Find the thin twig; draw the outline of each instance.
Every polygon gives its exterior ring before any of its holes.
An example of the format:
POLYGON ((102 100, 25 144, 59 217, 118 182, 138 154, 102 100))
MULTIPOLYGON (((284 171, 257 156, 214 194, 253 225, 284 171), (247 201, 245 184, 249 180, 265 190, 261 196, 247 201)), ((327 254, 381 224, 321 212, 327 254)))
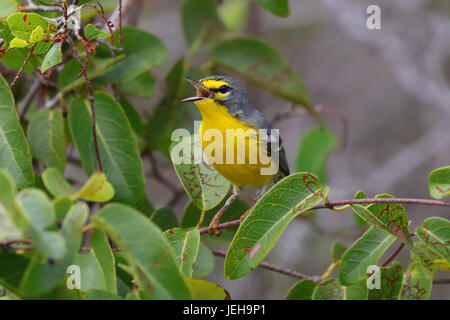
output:
POLYGON ((402 241, 400 244, 390 257, 382 264, 382 267, 386 267, 400 252, 403 248, 405 244, 402 241))
POLYGON ((32 241, 28 239, 20 238, 10 238, 12 239, 7 239, 3 240, 0 244, 0 249, 23 250, 28 250, 32 248, 32 241))
POLYGON ((119 0, 119 44, 121 47, 122 43, 122 0, 119 0))
MULTIPOLYGON (((310 279, 316 282, 318 282, 321 280, 320 276, 313 276, 298 272, 284 267, 266 262, 261 262, 258 267, 266 269, 273 271, 293 277, 297 278, 298 279, 310 279)), ((226 252, 221 250, 212 250, 213 254, 217 256, 225 257, 226 256, 226 252)))
POLYGON ((23 6, 19 6, 18 10, 29 11, 33 11, 52 12, 61 12, 63 11, 61 7, 57 6, 36 5, 31 1, 32 0, 28 0, 27 3, 27 5, 23 6))
POLYGON ((450 284, 450 279, 434 279, 433 282, 433 284, 450 284))
MULTIPOLYGON (((119 5, 110 16, 109 19, 115 27, 117 25, 119 25, 119 29, 120 28, 122 17, 126 17, 125 16, 129 8, 133 5, 134 1, 130 0, 124 0, 119 2, 119 5)), ((134 20, 134 15, 133 18, 134 20)), ((112 28, 115 29, 114 27, 112 28)))
MULTIPOLYGON (((228 222, 223 223, 218 225, 217 228, 218 229, 222 229, 229 228, 231 227, 240 225, 241 221, 238 219, 239 220, 235 220, 228 222)), ((208 227, 203 228, 199 229, 200 234, 204 234, 208 233, 208 227)))
POLYGON ((15 85, 17 81, 20 77, 24 69, 32 54, 37 44, 37 43, 38 42, 34 43, 29 52, 26 58, 21 67, 17 73, 13 81, 10 85, 10 89, 12 89, 15 85))
POLYGON ((94 9, 104 21, 108 29, 111 36, 111 42, 114 46, 114 38, 113 29, 114 25, 111 20, 108 19, 104 14, 96 5, 90 4, 83 4, 82 7, 90 7, 94 9))
POLYGON ((329 201, 328 204, 324 203, 317 205, 311 209, 316 209, 327 208, 331 209, 337 206, 340 206, 348 204, 352 205, 353 204, 361 204, 384 203, 394 203, 413 204, 431 206, 435 206, 450 207, 450 202, 443 201, 439 200, 426 199, 408 198, 367 198, 363 199, 354 199, 333 201, 329 201))
POLYGON ((70 36, 66 38, 71 42, 71 44, 82 67, 82 73, 85 79, 87 85, 88 91, 88 98, 91 108, 91 119, 94 147, 99 171, 103 171, 98 143, 97 135, 96 131, 96 117, 95 108, 92 85, 88 76, 87 71, 87 65, 89 62, 89 49, 86 45, 84 40, 76 29, 75 34, 79 41, 82 42, 84 47, 86 56, 85 65, 82 62, 82 60, 70 36))
POLYGON ((19 112, 19 118, 21 122, 22 122, 27 111, 32 102, 33 98, 39 89, 40 87, 40 80, 37 76, 32 84, 23 100, 22 105, 19 112))
MULTIPOLYGON (((443 201, 439 200, 423 199, 409 198, 367 198, 363 199, 352 199, 346 200, 330 201, 327 203, 322 203, 315 206, 309 210, 324 209, 332 209, 337 206, 340 206, 348 204, 361 204, 384 203, 396 203, 413 204, 431 206, 435 206, 450 207, 450 202, 443 201)), ((240 220, 236 220, 217 225, 217 229, 222 229, 231 227, 236 226, 240 224, 240 220)), ((208 232, 208 228, 203 228, 199 230, 201 234, 208 232)))

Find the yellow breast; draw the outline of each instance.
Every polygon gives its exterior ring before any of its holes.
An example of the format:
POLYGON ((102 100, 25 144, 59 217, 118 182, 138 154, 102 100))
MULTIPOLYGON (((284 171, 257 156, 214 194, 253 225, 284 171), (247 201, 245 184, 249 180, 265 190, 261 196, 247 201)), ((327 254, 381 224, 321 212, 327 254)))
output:
POLYGON ((269 183, 273 178, 273 174, 268 174, 261 169, 271 167, 271 160, 267 155, 265 145, 259 143, 259 134, 256 128, 249 125, 243 122, 229 114, 227 108, 218 104, 211 98, 195 102, 203 118, 202 124, 199 129, 199 135, 203 149, 209 161, 221 175, 238 187, 247 185, 255 187, 261 187, 269 183))

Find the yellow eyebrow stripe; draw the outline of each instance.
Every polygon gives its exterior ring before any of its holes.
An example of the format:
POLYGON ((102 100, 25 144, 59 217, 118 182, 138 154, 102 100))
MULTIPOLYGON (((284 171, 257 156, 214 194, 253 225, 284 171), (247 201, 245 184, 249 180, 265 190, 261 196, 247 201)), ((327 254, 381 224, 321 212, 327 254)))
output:
POLYGON ((211 89, 217 89, 224 85, 231 86, 226 81, 220 80, 200 80, 200 81, 206 88, 211 89))

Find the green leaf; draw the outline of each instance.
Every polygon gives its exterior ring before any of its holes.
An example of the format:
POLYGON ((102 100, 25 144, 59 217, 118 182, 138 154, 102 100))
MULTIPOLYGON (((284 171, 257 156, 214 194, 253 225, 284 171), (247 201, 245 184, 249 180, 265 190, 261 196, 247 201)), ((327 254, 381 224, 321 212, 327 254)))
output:
POLYGON ((95 289, 89 289, 85 294, 86 299, 89 300, 123 300, 123 298, 117 295, 107 291, 95 289))
POLYGON ((221 20, 226 27, 231 31, 239 32, 237 31, 243 31, 246 24, 249 10, 249 2, 240 0, 227 0, 229 1, 222 2, 218 8, 218 14, 221 20))
POLYGON ((223 177, 216 171, 212 165, 207 162, 203 155, 200 142, 197 134, 189 137, 183 137, 179 143, 175 143, 171 149, 171 158, 176 172, 186 192, 194 204, 201 210, 208 210, 217 206, 227 194, 230 188, 230 182, 223 177))
MULTIPOLYGON (((111 97, 103 93, 96 93, 94 97, 97 127, 97 138, 99 146, 99 150, 104 172, 115 191, 114 201, 123 202, 137 207, 145 200, 145 186, 143 166, 132 132, 130 125, 120 105, 111 97)), ((98 170, 92 131, 85 128, 91 128, 91 115, 89 107, 85 101, 78 99, 73 99, 69 111, 69 119, 70 129, 84 169, 89 176, 98 170)))
POLYGON ((175 252, 176 256, 176 261, 178 261, 180 268, 180 270, 184 276, 188 278, 192 277, 193 271, 193 266, 197 258, 198 253, 199 249, 200 239, 200 234, 198 230, 194 229, 186 233, 186 232, 181 229, 177 228, 173 228, 164 232, 164 235, 172 246, 175 252))
POLYGON ((285 17, 289 16, 290 13, 288 0, 252 0, 257 3, 267 10, 274 14, 275 15, 281 17, 285 17))
MULTIPOLYGON (((74 59, 67 61, 64 65, 63 69, 59 72, 57 81, 58 87, 65 87, 71 84, 77 80, 78 76, 81 72, 82 68, 77 59, 74 59)), ((85 77, 80 77, 83 78, 85 77)))
MULTIPOLYGON (((29 48, 13 48, 15 49, 8 50, 1 60, 2 64, 10 68, 15 70, 19 70, 22 66, 27 57, 30 50, 29 48)), ((32 56, 28 61, 23 70, 25 74, 35 71, 41 64, 41 60, 39 56, 32 56)))
MULTIPOLYGON (((119 60, 114 64, 108 67, 104 73, 92 79, 93 83, 99 83, 124 82, 135 78, 139 75, 148 70, 150 67, 160 65, 165 59, 167 55, 167 50, 162 42, 155 36, 143 30, 127 26, 122 28, 122 45, 123 51, 120 52, 126 56, 124 58, 119 60)), ((114 39, 119 39, 119 30, 114 31, 114 39)))
POLYGON ((201 242, 200 243, 197 258, 193 266, 193 271, 192 278, 203 278, 209 275, 215 268, 215 259, 213 254, 211 250, 201 242))
POLYGON ((216 5, 214 0, 188 0, 183 2, 181 6, 181 19, 184 33, 187 44, 190 46, 195 42, 204 37, 206 32, 210 27, 210 25, 216 16, 216 5))
POLYGON ((10 238, 19 238, 23 234, 22 233, 14 224, 10 216, 10 215, 3 205, 0 202, 0 243, 4 240, 10 238))
POLYGON ((78 253, 73 263, 80 268, 80 290, 83 292, 93 289, 104 290, 106 291, 105 284, 103 277, 101 268, 99 263, 91 252, 78 253))
POLYGON ((168 229, 172 228, 176 228, 179 226, 177 218, 175 212, 169 207, 161 207, 154 211, 150 218, 150 220, 158 226, 162 231, 166 231, 168 229))
POLYGON ((328 187, 322 187, 317 177, 309 173, 295 173, 285 178, 279 182, 261 197, 245 220, 240 226, 227 252, 225 260, 225 275, 232 280, 242 277, 249 273, 258 266, 261 261, 265 258, 277 241, 290 221, 299 215, 307 211, 322 201, 327 195, 329 190, 328 187))
POLYGON ((324 280, 319 283, 314 290, 312 300, 343 300, 345 296, 345 288, 341 285, 337 279, 331 278, 330 279, 324 280))
POLYGON ((34 13, 26 13, 20 12, 9 16, 7 21, 12 34, 18 39, 26 40, 30 47, 34 42, 38 42, 33 52, 34 54, 39 55, 47 52, 51 45, 50 34, 57 32, 57 27, 52 23, 48 21, 38 14, 34 13), (42 30, 42 35, 40 30, 42 30))
POLYGON ((357 240, 352 245, 344 254, 341 260, 341 267, 339 270, 339 281, 345 286, 349 286, 357 284, 364 280, 367 280, 367 268, 372 265, 376 265, 378 261, 386 250, 392 245, 396 238, 380 230, 371 227, 368 231, 357 240))
POLYGON ((332 254, 332 260, 335 264, 336 263, 341 260, 342 257, 347 249, 347 247, 341 243, 339 242, 334 242, 332 245, 332 250, 331 248, 332 254))
POLYGON ((145 298, 162 299, 190 299, 191 296, 187 284, 179 270, 173 251, 168 241, 164 238, 159 229, 143 215, 130 207, 119 204, 108 204, 101 210, 97 214, 92 217, 93 223, 99 228, 105 230, 122 251, 131 267, 139 287, 145 290, 145 298))
POLYGON ((33 248, 40 253, 46 258, 58 259, 62 259, 66 252, 66 249, 63 237, 59 232, 45 230, 54 224, 56 218, 53 205, 42 191, 35 189, 27 189, 22 191, 17 195, 16 200, 19 207, 29 223, 28 230, 30 231, 33 242, 33 248))
POLYGON ((133 105, 123 96, 121 96, 119 100, 120 104, 124 111, 129 121, 132 128, 136 133, 137 134, 141 136, 144 135, 145 131, 145 127, 141 116, 135 109, 133 105))
POLYGON ((450 263, 447 259, 442 259, 442 256, 435 253, 431 248, 431 247, 426 244, 421 240, 414 243, 414 248, 417 250, 410 250, 411 258, 413 261, 417 261, 421 262, 423 266, 431 270, 435 268, 440 269, 446 271, 450 271, 450 263))
POLYGON ((34 185, 34 179, 31 155, 30 150, 18 118, 12 94, 7 83, 1 75, 0 78, 0 164, 0 169, 5 169, 13 178, 17 188, 21 189, 34 185))
POLYGON ((24 255, 9 251, 5 251, 1 250, 0 253, 0 285, 7 289, 17 293, 19 290, 19 285, 28 263, 28 259, 24 255))
POLYGON ((85 292, 94 289, 102 290, 112 294, 117 294, 117 283, 115 265, 115 259, 112 251, 109 245, 108 240, 104 232, 100 230, 96 230, 91 239, 89 252, 78 254, 74 262, 81 270, 81 291, 85 292))
POLYGON ((47 168, 54 167, 63 173, 66 165, 66 157, 65 153, 66 145, 64 131, 64 124, 62 115, 60 110, 56 109, 51 110, 47 109, 36 112, 30 121, 27 132, 27 136, 33 157, 40 162, 47 168))
POLYGON ((85 28, 84 33, 86 40, 91 40, 95 38, 102 39, 102 40, 106 39, 112 35, 108 32, 104 32, 98 29, 93 25, 91 24, 87 24, 85 28))
POLYGON ((433 170, 429 175, 428 181, 429 183, 429 191, 431 196, 436 199, 441 199, 445 197, 450 195, 450 166, 445 166, 447 167, 443 167, 433 170))
POLYGON ((24 48, 29 46, 29 43, 25 40, 21 39, 17 37, 10 42, 10 48, 24 48))
POLYGON ((89 179, 75 197, 83 199, 94 202, 106 202, 112 199, 115 193, 114 189, 103 172, 95 172, 89 179))
POLYGON ((90 251, 97 262, 100 268, 105 290, 111 293, 117 294, 117 282, 115 266, 115 258, 105 233, 100 230, 96 230, 92 236, 90 244, 90 251))
POLYGON ((344 287, 344 299, 347 300, 367 300, 368 298, 368 291, 367 282, 368 281, 364 280, 356 284, 350 286, 344 287))
POLYGON ((17 238, 23 235, 21 231, 15 223, 19 217, 15 213, 15 204, 16 188, 14 182, 9 174, 5 170, 0 170, 0 235, 0 242, 5 239, 10 238, 17 238))
POLYGON ((47 53, 44 58, 41 67, 41 73, 43 73, 57 65, 61 63, 62 61, 62 42, 60 42, 53 44, 53 45, 47 53))
POLYGON ((431 292, 432 282, 435 269, 430 270, 424 266, 418 261, 413 261, 408 267, 403 277, 403 282, 400 294, 400 300, 428 300, 431 292))
MULTIPOLYGON (((356 204, 352 206, 353 211, 369 224, 396 237, 411 248, 412 244, 411 236, 409 230, 409 224, 405 209, 400 203, 374 203, 368 206, 364 206, 356 204)), ((376 196, 376 198, 393 198, 393 196, 386 194, 381 194, 376 196)))
POLYGON ((41 26, 37 26, 32 32, 29 40, 31 44, 33 44, 37 42, 41 41, 45 38, 44 31, 41 26))
POLYGON ((33 257, 20 283, 20 291, 26 296, 35 296, 49 291, 56 287, 64 278, 68 266, 72 264, 77 253, 80 249, 82 237, 81 228, 86 221, 89 213, 89 209, 85 203, 75 203, 67 214, 63 222, 60 232, 64 239, 67 250, 66 254, 62 260, 57 260, 53 263, 50 262, 37 256, 33 257))
POLYGON ((398 300, 403 280, 403 271, 400 264, 395 261, 391 267, 380 267, 380 278, 381 282, 380 285, 380 289, 375 289, 369 290, 369 300, 398 300))
POLYGON ((310 111, 313 112, 308 92, 306 87, 300 76, 286 60, 274 49, 267 44, 256 39, 248 38, 236 38, 238 39, 228 40, 221 43, 215 48, 212 58, 213 62, 242 76, 253 82, 257 85, 289 101, 303 106, 310 111))
POLYGON ((150 71, 146 71, 134 78, 121 84, 121 89, 130 94, 137 97, 144 98, 151 98, 155 89, 155 80, 153 76, 150 71))
POLYGON ((449 248, 450 242, 450 221, 444 218, 440 217, 431 217, 424 220, 424 221, 421 227, 416 228, 415 234, 419 237, 428 248, 441 258, 450 261, 450 252, 449 248))
POLYGON ((288 300, 312 300, 312 297, 315 289, 317 285, 316 284, 313 280, 307 279, 302 279, 291 287, 285 299, 288 300))
POLYGON ((322 182, 326 182, 326 165, 329 154, 337 147, 337 139, 332 129, 328 127, 318 127, 307 132, 303 138, 300 145, 297 157, 296 168, 298 172, 310 172, 318 176, 318 177, 322 182))
MULTIPOLYGON (((352 211, 354 211, 354 215, 353 215, 357 226, 361 228, 366 227, 367 225, 366 221, 357 214, 355 210, 352 211)), ((356 192, 354 196, 354 199, 362 199, 367 198, 367 196, 365 192, 360 190, 356 192)))
POLYGON ((42 174, 42 179, 46 189, 56 198, 63 197, 74 197, 77 192, 73 188, 64 178, 62 174, 58 169, 54 168, 47 168, 42 174))
POLYGON ((3 19, 7 17, 11 14, 18 10, 17 9, 18 1, 16 0, 4 0, 2 1, 2 5, 0 8, 0 19, 3 19))
POLYGON ((205 280, 201 279, 187 279, 189 284, 190 289, 194 300, 230 300, 230 296, 228 292, 224 288, 217 284, 210 281, 205 280))
POLYGON ((55 209, 56 221, 57 225, 58 224, 63 221, 74 203, 73 199, 69 197, 63 196, 58 198, 57 198, 52 201, 55 209))
POLYGON ((56 31, 56 27, 53 23, 49 23, 48 21, 38 14, 34 13, 26 13, 20 12, 10 15, 7 19, 8 25, 11 30, 13 35, 20 37, 25 40, 28 40, 31 34, 38 26, 42 28, 43 31, 51 32, 56 31))

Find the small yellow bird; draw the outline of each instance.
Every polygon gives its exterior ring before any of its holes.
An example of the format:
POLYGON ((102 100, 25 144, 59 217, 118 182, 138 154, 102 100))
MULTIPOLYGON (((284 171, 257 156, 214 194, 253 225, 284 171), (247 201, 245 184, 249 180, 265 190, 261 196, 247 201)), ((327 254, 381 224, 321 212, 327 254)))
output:
POLYGON ((220 217, 238 196, 241 189, 247 186, 258 188, 258 196, 262 195, 270 185, 289 175, 289 169, 281 139, 277 136, 269 123, 262 114, 253 107, 243 86, 236 80, 228 76, 217 75, 207 77, 198 81, 186 78, 196 89, 197 95, 189 98, 183 99, 182 102, 194 102, 201 113, 202 123, 199 129, 199 135, 203 151, 207 150, 211 143, 215 143, 208 132, 220 132, 223 136, 221 155, 216 154, 215 149, 211 154, 205 152, 209 161, 220 174, 233 184, 233 194, 226 202, 213 219, 207 231, 211 234, 221 234, 217 228, 220 217), (253 162, 250 153, 251 149, 256 151, 259 156, 253 162), (278 138, 278 150, 273 150, 273 141, 278 138), (262 170, 275 166, 276 172, 262 170), (230 133, 235 134, 229 140, 230 133), (232 155, 227 158, 227 153, 232 155))

